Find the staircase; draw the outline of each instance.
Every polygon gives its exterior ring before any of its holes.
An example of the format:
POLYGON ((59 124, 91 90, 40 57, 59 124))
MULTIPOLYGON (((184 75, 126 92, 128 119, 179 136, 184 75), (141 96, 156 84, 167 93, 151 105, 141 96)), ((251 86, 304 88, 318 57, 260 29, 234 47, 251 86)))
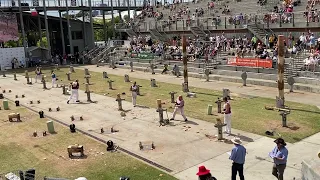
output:
POLYGON ((130 37, 135 37, 133 36, 137 37, 137 33, 132 29, 131 28, 129 29, 125 29, 125 31, 128 35, 130 37))
POLYGON ((114 47, 109 47, 107 46, 99 52, 98 53, 93 59, 92 57, 91 64, 97 64, 99 62, 105 62, 107 59, 108 54, 114 50, 116 48, 114 47))
POLYGON ((111 61, 109 60, 113 60, 115 62, 121 61, 128 57, 129 55, 129 53, 126 57, 125 53, 127 50, 127 48, 125 47, 121 47, 122 46, 118 47, 115 47, 111 52, 107 53, 105 62, 108 63, 111 61))
POLYGON ((200 28, 200 24, 199 26, 194 26, 190 28, 191 32, 196 36, 200 36, 199 37, 204 39, 206 35, 206 34, 202 28, 201 26, 200 28))
POLYGON ((298 76, 298 72, 301 71, 304 65, 304 59, 307 58, 307 55, 302 52, 299 52, 299 53, 295 55, 295 56, 291 62, 285 66, 285 70, 284 73, 285 81, 289 76, 296 77, 298 76))
POLYGON ((265 37, 266 33, 264 29, 260 28, 257 24, 249 24, 248 26, 247 24, 247 29, 253 34, 261 41, 263 42, 265 41, 265 37))
POLYGON ((308 55, 302 52, 299 52, 296 56, 293 61, 293 75, 294 77, 298 76, 298 72, 302 70, 304 66, 304 58, 305 60, 308 56, 308 55))
POLYGON ((92 59, 96 56, 95 55, 99 53, 104 47, 94 47, 94 48, 87 52, 83 52, 81 56, 78 58, 83 59, 84 64, 85 63, 89 63, 90 64, 92 59))
POLYGON ((153 38, 163 42, 167 41, 167 37, 159 32, 157 29, 150 29, 149 31, 152 37, 153 38))

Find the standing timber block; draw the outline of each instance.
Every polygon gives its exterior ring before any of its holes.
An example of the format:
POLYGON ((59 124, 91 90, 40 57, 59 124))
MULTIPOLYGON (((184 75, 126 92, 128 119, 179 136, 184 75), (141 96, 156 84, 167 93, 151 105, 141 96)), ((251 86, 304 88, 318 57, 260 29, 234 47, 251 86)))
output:
POLYGON ((207 115, 212 115, 212 108, 213 106, 209 104, 207 110, 207 115))
POLYGON ((47 121, 47 126, 49 134, 50 133, 55 133, 53 121, 47 121))
POLYGON ((3 106, 4 110, 9 110, 9 104, 7 100, 3 100, 3 106))

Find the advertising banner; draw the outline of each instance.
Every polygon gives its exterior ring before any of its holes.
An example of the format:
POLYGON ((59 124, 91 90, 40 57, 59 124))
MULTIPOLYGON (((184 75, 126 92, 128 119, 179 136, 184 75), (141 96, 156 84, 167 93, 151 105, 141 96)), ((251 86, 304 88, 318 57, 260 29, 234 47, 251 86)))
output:
POLYGON ((154 59, 154 57, 153 53, 147 53, 143 52, 141 53, 131 53, 131 58, 148 59, 154 59))
POLYGON ((138 56, 140 59, 153 59, 154 57, 155 56, 151 53, 139 53, 138 56))
POLYGON ((253 67, 257 67, 272 68, 272 61, 271 59, 267 59, 251 58, 238 58, 234 57, 236 58, 229 58, 228 61, 228 65, 243 66, 253 67))

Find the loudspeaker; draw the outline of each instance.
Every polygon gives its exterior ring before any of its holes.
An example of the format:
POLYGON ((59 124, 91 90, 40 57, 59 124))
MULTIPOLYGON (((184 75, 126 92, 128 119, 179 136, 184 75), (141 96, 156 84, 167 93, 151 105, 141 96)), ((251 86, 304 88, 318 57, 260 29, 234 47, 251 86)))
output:
POLYGON ((30 169, 26 171, 25 172, 25 180, 35 180, 35 169, 30 169))
POLYGON ((75 133, 76 132, 75 125, 74 124, 70 124, 69 128, 70 126, 70 131, 71 133, 75 133))

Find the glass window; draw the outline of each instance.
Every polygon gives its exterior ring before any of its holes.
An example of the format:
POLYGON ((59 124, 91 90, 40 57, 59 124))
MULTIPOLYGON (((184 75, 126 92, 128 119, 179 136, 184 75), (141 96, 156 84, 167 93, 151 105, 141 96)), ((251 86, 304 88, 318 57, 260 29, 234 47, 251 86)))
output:
POLYGON ((83 39, 82 31, 73 31, 72 34, 72 39, 74 40, 83 39))

